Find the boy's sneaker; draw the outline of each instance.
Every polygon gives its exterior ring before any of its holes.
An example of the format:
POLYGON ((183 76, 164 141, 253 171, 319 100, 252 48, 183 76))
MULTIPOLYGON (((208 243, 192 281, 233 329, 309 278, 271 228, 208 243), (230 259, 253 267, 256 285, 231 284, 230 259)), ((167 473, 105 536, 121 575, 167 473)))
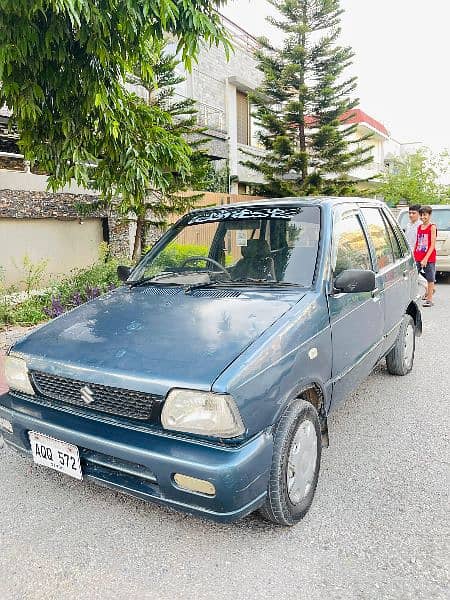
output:
POLYGON ((425 307, 431 307, 433 306, 433 302, 429 300, 424 300, 422 306, 425 307))

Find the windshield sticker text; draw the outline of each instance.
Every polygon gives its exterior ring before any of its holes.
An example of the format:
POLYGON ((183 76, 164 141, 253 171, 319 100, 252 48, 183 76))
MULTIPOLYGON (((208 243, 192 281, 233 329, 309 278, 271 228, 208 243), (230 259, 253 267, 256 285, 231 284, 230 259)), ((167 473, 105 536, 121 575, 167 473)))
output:
POLYGON ((261 208, 231 208, 215 209, 201 212, 201 213, 192 215, 188 222, 189 225, 227 220, 236 220, 245 219, 264 218, 289 219, 293 216, 301 213, 303 209, 300 207, 263 207, 261 208))

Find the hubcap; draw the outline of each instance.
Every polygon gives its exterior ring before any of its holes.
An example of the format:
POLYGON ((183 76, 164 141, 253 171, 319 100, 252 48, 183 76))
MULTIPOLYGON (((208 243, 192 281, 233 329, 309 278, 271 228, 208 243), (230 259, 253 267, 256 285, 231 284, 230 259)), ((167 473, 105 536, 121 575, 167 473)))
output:
POLYGON ((289 498, 293 504, 299 504, 308 494, 312 486, 316 466, 317 456, 317 437, 314 425, 311 421, 305 420, 299 426, 292 442, 288 460, 287 475, 287 486, 289 498))
POLYGON ((413 359, 414 345, 414 330, 411 324, 407 328, 405 333, 404 346, 404 363, 408 368, 411 364, 413 359))

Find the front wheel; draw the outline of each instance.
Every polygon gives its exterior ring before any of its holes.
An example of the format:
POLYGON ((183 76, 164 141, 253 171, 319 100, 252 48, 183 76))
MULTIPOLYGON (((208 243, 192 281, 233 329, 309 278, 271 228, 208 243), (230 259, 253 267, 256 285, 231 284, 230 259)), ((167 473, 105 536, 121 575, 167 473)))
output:
POLYGON ((274 449, 266 501, 260 512, 265 519, 279 525, 288 526, 294 525, 303 518, 311 506, 315 492, 319 475, 321 455, 321 430, 317 411, 312 405, 304 400, 300 399, 293 402, 288 406, 278 422, 274 434, 274 449))
POLYGON ((386 356, 386 361, 388 372, 394 375, 403 376, 409 373, 413 368, 415 353, 415 325, 413 319, 410 315, 405 314, 401 324, 395 345, 386 356))

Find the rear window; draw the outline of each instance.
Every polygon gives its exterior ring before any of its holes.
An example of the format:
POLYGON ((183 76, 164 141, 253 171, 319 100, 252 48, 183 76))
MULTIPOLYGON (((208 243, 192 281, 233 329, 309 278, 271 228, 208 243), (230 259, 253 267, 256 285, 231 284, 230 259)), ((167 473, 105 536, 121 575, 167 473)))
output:
POLYGON ((431 218, 432 223, 436 224, 438 231, 450 231, 450 208, 446 209, 434 209, 431 218))
MULTIPOLYGON (((438 231, 450 231, 450 207, 443 209, 434 209, 432 214, 431 221, 436 224, 438 231)), ((405 230, 407 224, 409 219, 408 211, 403 211, 398 218, 398 222, 401 228, 405 230)))

